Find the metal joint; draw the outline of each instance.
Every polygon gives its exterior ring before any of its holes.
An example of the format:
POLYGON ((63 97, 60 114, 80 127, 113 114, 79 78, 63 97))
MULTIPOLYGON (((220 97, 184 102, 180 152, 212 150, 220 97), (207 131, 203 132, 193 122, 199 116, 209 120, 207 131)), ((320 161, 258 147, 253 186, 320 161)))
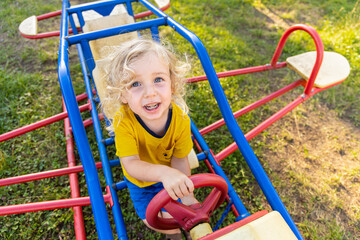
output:
POLYGON ((206 158, 208 158, 209 152, 210 151, 206 151, 206 150, 202 152, 205 154, 206 158))

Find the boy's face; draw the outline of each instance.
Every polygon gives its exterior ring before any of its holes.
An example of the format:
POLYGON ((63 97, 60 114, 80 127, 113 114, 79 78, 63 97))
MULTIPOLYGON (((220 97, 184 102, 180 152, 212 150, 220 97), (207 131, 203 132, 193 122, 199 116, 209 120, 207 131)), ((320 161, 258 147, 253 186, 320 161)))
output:
POLYGON ((135 73, 135 77, 131 83, 129 88, 122 97, 123 104, 128 104, 131 110, 138 115, 144 122, 146 124, 154 121, 160 123, 165 123, 167 119, 172 96, 171 80, 170 78, 169 67, 154 54, 148 53, 140 58, 130 65, 130 67, 135 73))

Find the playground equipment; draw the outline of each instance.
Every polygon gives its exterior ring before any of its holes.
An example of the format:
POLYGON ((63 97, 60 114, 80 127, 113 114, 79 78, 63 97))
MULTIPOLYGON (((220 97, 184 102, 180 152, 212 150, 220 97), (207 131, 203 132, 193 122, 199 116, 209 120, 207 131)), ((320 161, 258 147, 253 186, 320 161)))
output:
MULTIPOLYGON (((137 15, 133 13, 132 0, 109 0, 71 6, 68 0, 63 0, 62 10, 46 15, 26 19, 20 26, 21 35, 30 38, 39 38, 60 35, 58 75, 64 102, 64 112, 39 122, 0 135, 1 142, 57 121, 64 120, 66 136, 74 136, 81 160, 82 166, 77 166, 73 160, 73 137, 67 139, 69 167, 4 179, 0 179, 0 186, 15 184, 51 177, 70 174, 72 198, 44 202, 32 203, 0 207, 0 216, 27 212, 69 207, 73 207, 76 239, 86 239, 81 206, 91 205, 99 239, 113 239, 114 232, 110 225, 109 214, 114 218, 117 237, 121 239, 128 239, 120 205, 122 189, 126 188, 126 183, 113 180, 112 169, 120 164, 118 159, 110 160, 106 148, 115 142, 113 137, 105 139, 102 132, 100 121, 107 118, 103 114, 99 114, 97 105, 102 100, 104 69, 109 61, 107 57, 111 48, 128 39, 139 37, 139 30, 149 30, 154 40, 159 41, 159 27, 169 27, 190 42, 195 49, 206 75, 187 79, 189 83, 208 80, 223 117, 224 118, 200 130, 193 121, 191 128, 198 154, 190 159, 195 167, 199 161, 204 161, 212 174, 196 175, 192 177, 196 187, 211 186, 216 187, 202 203, 190 206, 183 206, 171 200, 165 191, 158 194, 152 202, 147 211, 148 222, 156 227, 166 229, 180 226, 189 231, 194 239, 302 239, 301 235, 250 146, 247 142, 310 97, 345 80, 351 70, 347 60, 338 54, 325 51, 320 37, 312 27, 305 25, 296 25, 288 29, 282 37, 269 64, 224 72, 216 73, 206 50, 199 38, 147 0, 137 0, 150 11, 137 15), (293 68, 302 78, 257 101, 250 105, 233 113, 218 78, 279 69, 285 67, 293 68), (273 210, 272 212, 262 211, 251 215, 248 211, 235 191, 219 163, 236 150, 240 150, 273 210), (299 86, 304 86, 304 92, 285 107, 244 135, 236 121, 238 117, 266 103, 299 86), (316 51, 288 58, 286 62, 278 62, 281 52, 290 34, 299 30, 307 32, 314 40, 316 51), (71 45, 76 45, 86 87, 86 94, 75 96, 69 69, 69 59, 68 50, 71 45), (215 155, 202 136, 226 124, 235 142, 215 155), (220 206, 225 198, 228 202, 228 206, 236 217, 236 222, 221 229, 213 231, 207 224, 214 209, 220 206), (61 29, 59 33, 37 34, 37 21, 61 14, 61 29), (93 125, 102 162, 95 162, 85 130, 88 125, 93 125), (80 197, 76 173, 84 171, 90 197, 80 197), (169 220, 158 218, 156 213, 163 207, 175 217, 169 220), (97 170, 102 167, 106 182, 106 195, 102 191, 97 170), (92 117, 91 121, 83 121, 80 112, 89 111, 92 117), (147 20, 137 21, 135 20, 152 12, 157 17, 147 20), (78 102, 88 98, 88 104, 79 106, 78 102), (111 214, 106 209, 106 204, 111 206, 111 214)), ((169 2, 160 1, 159 5, 162 9, 169 7, 169 2)))

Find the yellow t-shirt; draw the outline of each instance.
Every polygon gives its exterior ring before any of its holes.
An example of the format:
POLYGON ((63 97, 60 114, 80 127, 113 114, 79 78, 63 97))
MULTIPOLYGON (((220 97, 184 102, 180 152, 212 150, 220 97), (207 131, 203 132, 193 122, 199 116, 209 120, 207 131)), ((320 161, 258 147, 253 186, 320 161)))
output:
MULTIPOLYGON (((183 158, 189 154, 193 146, 193 143, 191 138, 190 119, 187 115, 184 115, 182 110, 176 104, 172 103, 172 109, 171 118, 168 119, 170 122, 164 136, 156 136, 156 134, 149 132, 152 130, 146 130, 146 126, 142 125, 128 106, 128 104, 120 108, 120 117, 115 117, 114 122, 116 154, 119 158, 134 155, 139 155, 140 159, 150 163, 171 166, 171 157, 183 158)), ((140 187, 145 187, 154 184, 154 182, 141 181, 132 177, 126 172, 125 168, 123 168, 124 176, 131 182, 140 187)))

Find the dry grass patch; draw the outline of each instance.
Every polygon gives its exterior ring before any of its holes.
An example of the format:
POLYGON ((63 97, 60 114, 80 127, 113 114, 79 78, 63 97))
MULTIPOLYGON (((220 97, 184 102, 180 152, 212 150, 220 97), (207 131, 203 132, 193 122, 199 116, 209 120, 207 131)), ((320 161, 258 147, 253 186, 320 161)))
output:
POLYGON ((299 107, 271 128, 265 140, 270 149, 262 157, 274 173, 275 183, 280 185, 279 191, 296 222, 302 222, 300 228, 309 239, 320 239, 313 236, 324 237, 331 239, 360 239, 360 219, 360 129, 355 127, 350 123, 338 118, 334 112, 316 103, 310 102, 299 107), (329 236, 333 225, 338 226, 343 235, 341 238, 329 236))

